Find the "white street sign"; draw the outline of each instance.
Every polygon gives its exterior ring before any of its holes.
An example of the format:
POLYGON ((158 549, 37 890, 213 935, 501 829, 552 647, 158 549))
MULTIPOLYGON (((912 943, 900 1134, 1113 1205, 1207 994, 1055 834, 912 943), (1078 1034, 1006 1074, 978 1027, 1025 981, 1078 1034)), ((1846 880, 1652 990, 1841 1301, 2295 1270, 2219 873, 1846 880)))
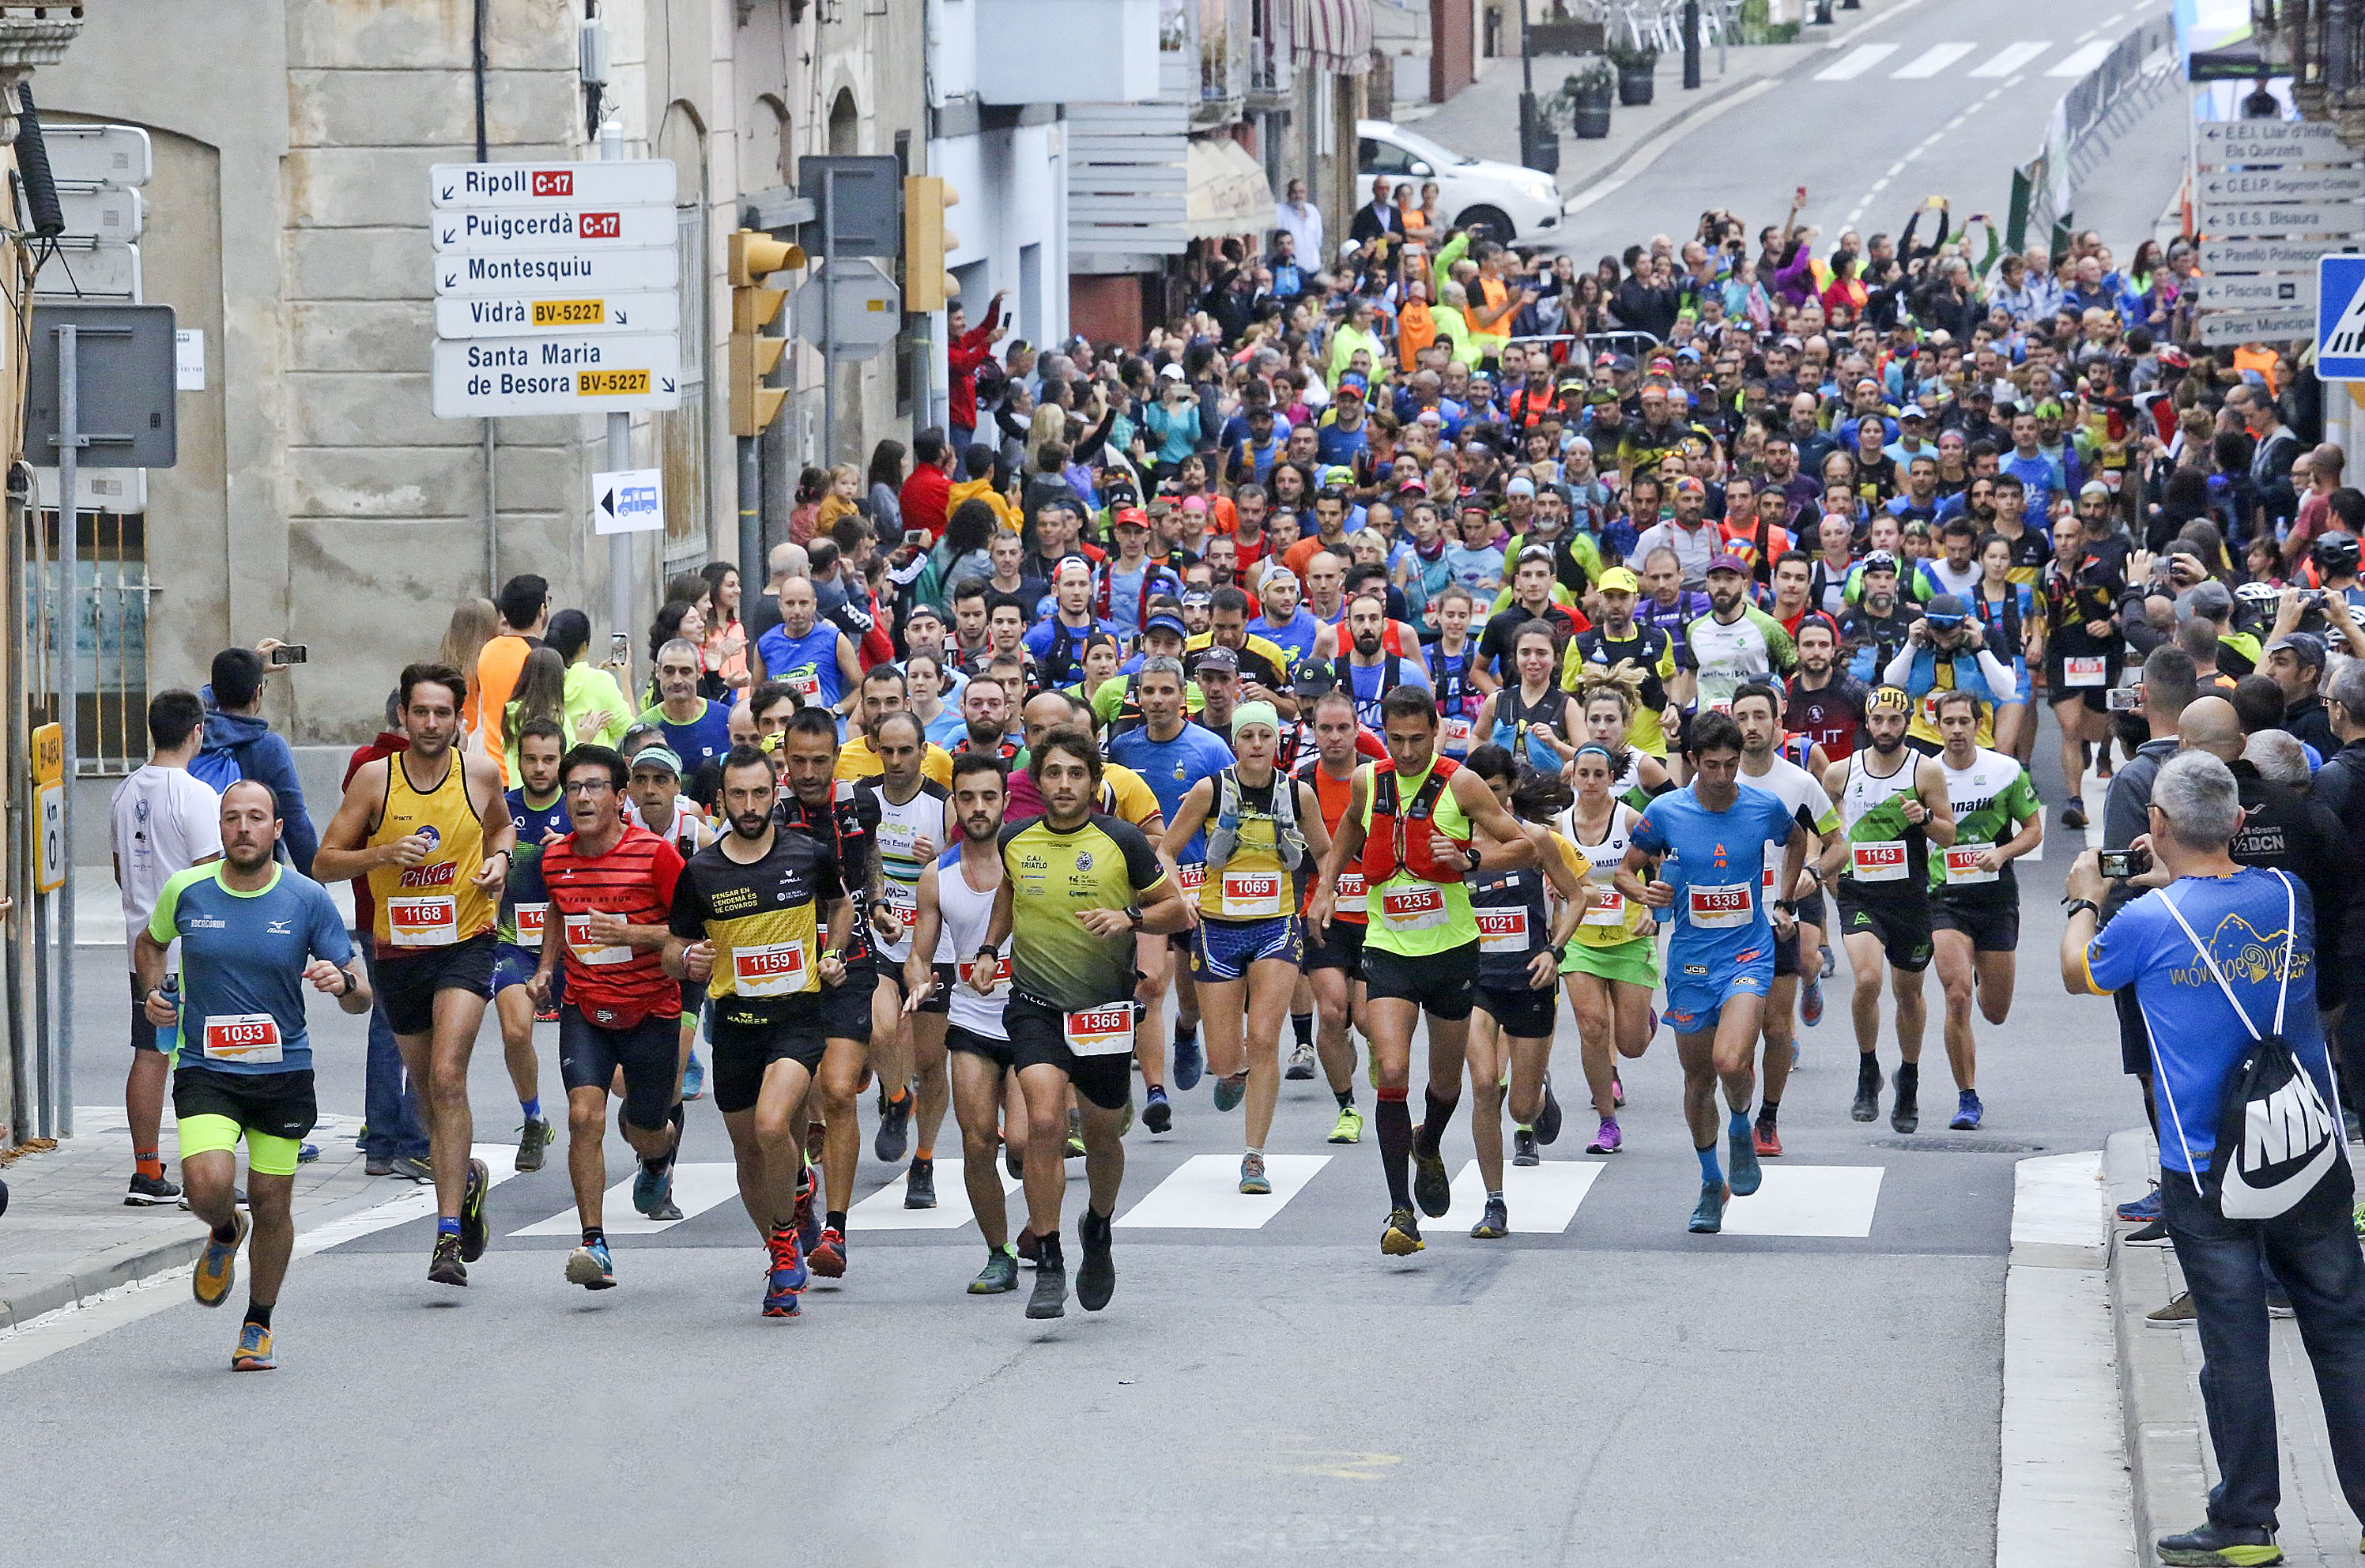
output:
POLYGON ((674 334, 617 335, 566 334, 485 341, 439 342, 433 345, 433 413, 442 418, 474 418, 672 409, 679 405, 680 343, 674 334))
POLYGON ((2202 123, 2196 128, 2194 146, 2200 165, 2216 168, 2229 163, 2279 162, 2349 162, 2355 155, 2340 142, 2335 127, 2325 123, 2248 119, 2202 123))
POLYGON ((2264 234, 2353 234, 2365 221, 2365 207, 2351 204, 2275 204, 2231 203, 2205 205, 2198 208, 2201 230, 2211 235, 2245 237, 2264 234))
POLYGON ((593 475, 592 494, 595 533, 602 535, 627 532, 660 531, 665 525, 662 468, 598 472, 593 475))
POLYGON ((206 350, 204 329, 179 328, 175 334, 175 391, 203 392, 206 387, 206 350))
POLYGON ((140 303, 140 245, 115 243, 100 244, 67 240, 48 253, 36 279, 36 294, 50 297, 140 303))
POLYGON ((64 788, 62 780, 44 781, 36 787, 38 837, 35 877, 35 891, 45 893, 57 891, 63 885, 67 851, 64 815, 64 788))
POLYGON ((2203 307, 2272 308, 2292 309, 2313 299, 2315 281, 2312 274, 2267 274, 2208 276, 2198 279, 2198 303, 2203 307))
POLYGON ((2316 316, 2312 307, 2296 309, 2248 311, 2204 314, 2199 318, 2199 333, 2203 343, 2216 345, 2259 341, 2272 342, 2313 337, 2316 327, 2316 316))
POLYGON ((472 209, 435 213, 430 219, 431 241, 437 252, 498 255, 559 251, 597 251, 672 246, 678 234, 678 218, 670 204, 631 207, 472 209))
POLYGON ((2210 273, 2257 272, 2284 272, 2312 268, 2322 256, 2340 252, 2350 242, 2346 240, 2234 239, 2204 241, 2200 248, 2200 264, 2210 273))
POLYGON ((434 290, 437 295, 592 295, 672 290, 678 283, 678 258, 674 248, 670 245, 596 252, 563 251, 509 255, 441 254, 434 261, 434 290))
POLYGON ((2288 168, 2247 169, 2197 173, 2193 178, 2194 199, 2208 203, 2259 204, 2307 203, 2348 200, 2365 195, 2365 170, 2351 168, 2288 168))
POLYGON ((140 240, 144 221, 144 205, 140 192, 133 187, 111 185, 61 187, 58 192, 68 234, 119 242, 140 240))
POLYGON ((549 207, 591 204, 618 205, 672 205, 677 196, 677 171, 672 160, 630 160, 624 161, 564 163, 436 164, 430 171, 430 201, 436 209, 549 207))
POLYGON ((447 340, 508 337, 559 332, 597 333, 660 333, 675 331, 678 325, 678 296, 670 292, 608 295, 588 293, 547 297, 448 296, 435 301, 436 336, 447 340))
MULTIPOLYGON (((145 511, 148 503, 146 468, 76 468, 75 510, 79 512, 131 515, 145 511)), ((54 466, 35 467, 37 508, 54 511, 59 504, 60 469, 54 466)))
POLYGON ((832 348, 841 352, 872 350, 892 342, 902 329, 901 297, 895 283, 876 263, 864 259, 843 259, 820 271, 797 288, 794 297, 799 335, 818 342, 824 331, 824 289, 831 289, 827 330, 832 348))
POLYGON ((152 174, 152 151, 148 131, 136 126, 90 123, 45 123, 40 129, 53 179, 61 183, 106 184, 138 186, 148 183, 152 174))

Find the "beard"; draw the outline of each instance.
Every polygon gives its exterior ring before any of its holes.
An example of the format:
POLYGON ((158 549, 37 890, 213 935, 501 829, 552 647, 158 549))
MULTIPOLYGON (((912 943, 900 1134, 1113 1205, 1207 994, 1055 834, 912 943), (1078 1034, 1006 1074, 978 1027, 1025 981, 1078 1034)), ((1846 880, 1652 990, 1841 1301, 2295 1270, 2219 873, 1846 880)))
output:
POLYGON ((1901 730, 1892 737, 1884 740, 1878 733, 1867 731, 1866 736, 1874 749, 1884 757, 1892 756, 1904 747, 1905 734, 1901 730))
POLYGON ((1383 640, 1380 634, 1373 633, 1362 633, 1354 634, 1353 644, 1357 654, 1367 658, 1376 655, 1380 652, 1383 640))
POLYGON ((731 828, 741 839, 752 841, 762 837, 771 821, 771 814, 768 809, 761 812, 754 812, 733 816, 730 820, 731 828))

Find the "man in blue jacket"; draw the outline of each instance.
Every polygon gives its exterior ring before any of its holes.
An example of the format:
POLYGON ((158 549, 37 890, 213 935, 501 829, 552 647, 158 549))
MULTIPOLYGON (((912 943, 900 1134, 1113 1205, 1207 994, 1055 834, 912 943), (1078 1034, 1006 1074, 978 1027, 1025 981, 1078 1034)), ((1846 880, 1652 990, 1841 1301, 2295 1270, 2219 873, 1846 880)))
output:
POLYGON ((262 690, 267 666, 255 649, 234 647, 223 650, 212 660, 209 684, 200 694, 205 703, 204 746, 191 770, 219 790, 241 778, 262 782, 274 790, 283 825, 282 845, 297 871, 309 878, 319 835, 308 814, 290 748, 262 716, 262 690))

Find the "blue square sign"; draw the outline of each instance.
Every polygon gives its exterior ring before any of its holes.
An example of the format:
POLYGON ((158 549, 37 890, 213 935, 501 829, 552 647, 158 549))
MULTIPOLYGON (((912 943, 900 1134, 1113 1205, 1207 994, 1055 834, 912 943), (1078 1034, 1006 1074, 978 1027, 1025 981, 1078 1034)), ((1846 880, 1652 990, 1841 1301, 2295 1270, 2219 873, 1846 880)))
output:
POLYGON ((2317 303, 2316 368, 2320 380, 2346 382, 2365 381, 2365 254, 2326 255, 2319 260, 2317 303))

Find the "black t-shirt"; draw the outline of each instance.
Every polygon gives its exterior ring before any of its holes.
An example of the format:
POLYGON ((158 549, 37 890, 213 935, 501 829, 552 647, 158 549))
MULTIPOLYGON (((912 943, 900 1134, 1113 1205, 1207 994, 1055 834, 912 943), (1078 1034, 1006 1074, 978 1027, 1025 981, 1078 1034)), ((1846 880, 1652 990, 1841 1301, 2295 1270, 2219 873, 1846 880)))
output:
POLYGON ((1807 735, 1833 761, 1854 753, 1864 723, 1868 687, 1843 672, 1835 670, 1830 681, 1819 689, 1803 687, 1800 678, 1793 678, 1789 685, 1785 724, 1793 733, 1807 735))
POLYGON ((2127 557, 2127 543, 2114 536, 2096 544, 2079 545, 2076 554, 2057 556, 2046 588, 2049 620, 2053 629, 2052 649, 2058 656, 2117 655, 2122 636, 2116 628, 2097 638, 2085 630, 2086 622, 2111 620, 2126 590, 2124 569, 2127 557))
POLYGON ((1623 641, 1613 640, 1601 626, 1579 634, 1576 641, 1582 661, 1606 669, 1623 660, 1630 661, 1643 673, 1638 700, 1644 710, 1654 712, 1664 710, 1667 700, 1659 667, 1674 641, 1666 630, 1637 623, 1634 636, 1623 641))
POLYGON ((827 909, 844 891, 838 864, 827 842, 804 832, 778 828, 765 857, 745 866, 730 858, 719 843, 689 857, 676 883, 668 930, 687 941, 712 940, 721 992, 709 989, 719 1022, 745 1026, 777 1025, 818 1006, 821 986, 814 969, 825 941, 827 909), (778 995, 743 994, 745 984, 787 987, 778 995))
POLYGON ((857 791, 851 781, 840 779, 833 783, 831 801, 824 806, 807 807, 791 790, 783 792, 774 810, 775 822, 812 835, 830 849, 853 904, 856 922, 842 955, 849 969, 868 964, 873 956, 869 925, 869 890, 880 814, 876 791, 857 791))
POLYGON ((1479 662, 1507 682, 1518 680, 1512 659, 1512 640, 1519 629, 1537 619, 1546 620, 1555 632, 1555 675, 1570 638, 1575 634, 1575 620, 1562 605, 1549 604, 1540 617, 1515 601, 1487 621, 1479 643, 1479 662))

